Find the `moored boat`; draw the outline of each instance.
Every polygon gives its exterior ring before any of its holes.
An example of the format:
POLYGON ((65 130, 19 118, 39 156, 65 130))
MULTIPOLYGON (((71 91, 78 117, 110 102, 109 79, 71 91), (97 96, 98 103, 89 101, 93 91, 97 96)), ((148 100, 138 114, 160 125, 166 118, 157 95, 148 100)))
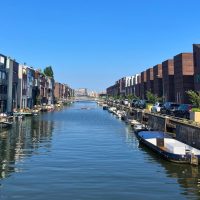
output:
POLYGON ((117 110, 116 113, 117 118, 121 119, 121 118, 125 113, 125 111, 117 110))
POLYGON ((108 105, 107 104, 103 104, 102 108, 103 106, 103 110, 108 110, 108 105))
POLYGON ((114 107, 110 107, 109 109, 108 107, 108 111, 112 113, 116 112, 118 110, 114 107))
POLYGON ((140 142, 157 153, 164 158, 170 161, 180 163, 188 163, 192 164, 197 165, 200 163, 200 150, 197 149, 179 141, 173 138, 167 134, 163 132, 155 131, 142 131, 137 134, 137 136, 140 142))
POLYGON ((132 119, 127 122, 132 126, 138 125, 141 124, 140 122, 134 119, 132 119))

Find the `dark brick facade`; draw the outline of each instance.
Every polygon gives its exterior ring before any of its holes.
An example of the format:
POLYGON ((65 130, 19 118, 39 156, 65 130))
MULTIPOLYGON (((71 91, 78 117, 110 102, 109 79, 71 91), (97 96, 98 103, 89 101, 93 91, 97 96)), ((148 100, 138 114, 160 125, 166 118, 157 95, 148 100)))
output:
POLYGON ((193 54, 191 53, 183 53, 179 54, 174 57, 174 80, 175 94, 175 98, 176 102, 183 103, 190 103, 188 96, 186 93, 186 91, 190 90, 194 90, 194 71, 193 58, 193 54))
POLYGON ((163 85, 163 95, 164 101, 168 101, 173 102, 175 101, 175 97, 174 84, 174 63, 173 59, 168 59, 170 60, 167 60, 163 62, 162 63, 162 69, 163 85))
POLYGON ((137 78, 137 83, 135 87, 135 92, 137 97, 140 97, 141 95, 141 90, 140 92, 141 87, 140 89, 141 79, 141 75, 138 75, 137 78))
POLYGON ((147 86, 146 71, 144 71, 141 73, 141 77, 140 92, 140 97, 143 99, 147 98, 146 97, 147 86))
POLYGON ((200 44, 193 44, 193 54, 194 70, 194 85, 195 91, 200 91, 200 44))
POLYGON ((153 67, 154 83, 154 94, 159 95, 157 96, 161 97, 163 96, 163 92, 162 77, 162 66, 163 65, 159 64, 153 67))
POLYGON ((150 68, 146 70, 146 74, 147 84, 146 83, 147 86, 146 87, 147 91, 152 91, 150 92, 154 93, 154 89, 153 82, 154 78, 153 73, 153 68, 150 68))
POLYGON ((107 88, 106 92, 108 96, 119 96, 120 94, 120 89, 119 82, 117 82, 112 86, 111 86, 108 88, 107 88))

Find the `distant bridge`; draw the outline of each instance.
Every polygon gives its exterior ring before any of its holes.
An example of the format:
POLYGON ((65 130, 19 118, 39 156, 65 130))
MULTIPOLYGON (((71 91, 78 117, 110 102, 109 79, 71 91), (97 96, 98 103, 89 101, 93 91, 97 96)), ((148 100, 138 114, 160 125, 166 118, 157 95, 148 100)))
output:
POLYGON ((76 96, 75 99, 75 101, 94 101, 99 100, 97 98, 86 96, 76 96))

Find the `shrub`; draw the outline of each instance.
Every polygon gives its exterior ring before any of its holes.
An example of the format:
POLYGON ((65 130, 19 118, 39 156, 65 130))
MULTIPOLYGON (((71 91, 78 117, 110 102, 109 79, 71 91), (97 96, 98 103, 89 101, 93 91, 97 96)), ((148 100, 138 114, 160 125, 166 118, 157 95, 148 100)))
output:
POLYGON ((198 109, 200 109, 200 92, 197 92, 190 90, 185 93, 187 93, 192 104, 198 109))
POLYGON ((160 101, 161 99, 156 95, 155 95, 149 91, 147 91, 146 94, 147 99, 149 102, 150 103, 155 104, 155 103, 160 101))
POLYGON ((192 108, 192 111, 195 112, 200 112, 200 108, 192 108))

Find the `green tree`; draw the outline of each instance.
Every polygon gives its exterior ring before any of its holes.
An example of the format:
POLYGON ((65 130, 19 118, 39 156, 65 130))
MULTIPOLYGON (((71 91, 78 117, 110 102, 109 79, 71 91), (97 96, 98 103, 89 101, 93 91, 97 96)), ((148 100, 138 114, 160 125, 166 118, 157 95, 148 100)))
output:
POLYGON ((134 94, 130 94, 125 97, 130 101, 134 99, 138 100, 140 98, 138 97, 134 94))
POLYGON ((54 77, 54 73, 52 68, 53 67, 49 66, 44 69, 44 73, 45 75, 53 78, 54 77))
POLYGON ((155 95, 149 91, 147 91, 146 94, 147 99, 149 102, 150 103, 155 104, 155 103, 160 101, 161 99, 156 95, 155 95))
POLYGON ((197 92, 190 90, 186 92, 189 97, 189 98, 191 102, 195 107, 200 109, 200 92, 197 92))

